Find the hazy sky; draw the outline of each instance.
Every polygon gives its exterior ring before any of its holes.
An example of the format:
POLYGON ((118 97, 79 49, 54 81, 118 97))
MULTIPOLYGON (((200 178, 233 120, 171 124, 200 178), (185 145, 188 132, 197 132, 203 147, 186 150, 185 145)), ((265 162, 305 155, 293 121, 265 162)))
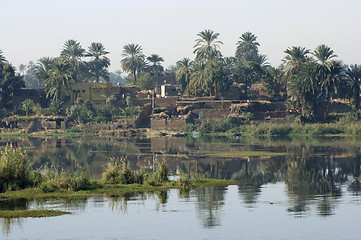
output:
POLYGON ((91 42, 101 42, 110 53, 109 57, 111 61, 110 71, 114 71, 120 68, 121 55, 123 46, 130 43, 136 43, 142 45, 144 54, 149 55, 155 53, 165 58, 164 66, 174 65, 176 61, 184 57, 194 58, 193 49, 197 33, 206 29, 211 29, 220 34, 220 40, 224 43, 221 49, 224 56, 233 56, 236 48, 236 44, 242 33, 249 31, 255 34, 260 45, 260 53, 266 55, 272 65, 278 66, 284 56, 284 50, 291 46, 303 46, 312 50, 319 44, 329 45, 346 64, 361 64, 361 0, 304 0, 300 1, 292 0, 186 0, 101 0, 0 0, 0 48, 7 60, 17 67, 21 64, 26 64, 31 60, 35 62, 40 58, 45 56, 54 57, 59 55, 65 41, 71 39, 79 41, 86 50, 91 42))

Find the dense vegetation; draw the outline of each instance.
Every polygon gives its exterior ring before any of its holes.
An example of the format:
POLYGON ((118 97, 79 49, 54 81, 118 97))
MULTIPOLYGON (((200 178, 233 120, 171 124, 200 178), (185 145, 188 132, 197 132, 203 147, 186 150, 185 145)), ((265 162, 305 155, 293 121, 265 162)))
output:
MULTIPOLYGON (((119 64, 125 73, 129 74, 126 80, 128 84, 138 85, 142 89, 153 89, 155 84, 173 81, 179 85, 185 96, 212 96, 216 98, 222 93, 228 90, 233 83, 243 84, 243 98, 248 99, 248 89, 254 83, 262 83, 264 88, 269 94, 272 100, 282 100, 287 102, 289 108, 299 112, 302 122, 309 121, 323 121, 328 118, 331 99, 336 97, 350 99, 351 106, 355 110, 360 109, 360 92, 361 66, 356 64, 348 66, 343 63, 329 46, 322 44, 312 51, 302 46, 292 46, 286 49, 282 65, 278 67, 272 67, 267 61, 267 57, 259 53, 259 43, 256 36, 250 32, 245 32, 240 36, 234 56, 223 56, 221 49, 222 43, 219 33, 207 29, 198 33, 193 50, 195 55, 194 60, 183 58, 176 62, 176 65, 165 70, 161 64, 165 60, 157 54, 144 56, 142 46, 133 43, 125 45, 121 54, 122 59, 119 64)), ((107 69, 110 65, 109 53, 101 43, 92 43, 86 51, 77 40, 67 40, 64 45, 58 58, 42 57, 36 64, 32 63, 20 66, 20 72, 24 75, 16 75, 14 67, 10 65, 0 51, 0 86, 1 90, 0 94, 2 107, 6 107, 11 97, 11 93, 24 86, 24 79, 27 87, 43 87, 52 107, 56 106, 58 112, 65 97, 62 90, 69 89, 70 84, 76 82, 97 81, 109 81, 111 76, 115 82, 122 82, 119 72, 110 74, 107 69)))

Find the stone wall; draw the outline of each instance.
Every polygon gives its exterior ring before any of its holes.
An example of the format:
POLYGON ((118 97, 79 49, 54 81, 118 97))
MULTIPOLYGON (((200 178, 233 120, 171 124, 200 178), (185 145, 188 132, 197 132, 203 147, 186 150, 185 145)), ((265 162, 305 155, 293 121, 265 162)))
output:
POLYGON ((182 118, 173 118, 169 119, 151 119, 151 128, 154 129, 165 129, 174 130, 182 128, 187 122, 187 120, 182 118))

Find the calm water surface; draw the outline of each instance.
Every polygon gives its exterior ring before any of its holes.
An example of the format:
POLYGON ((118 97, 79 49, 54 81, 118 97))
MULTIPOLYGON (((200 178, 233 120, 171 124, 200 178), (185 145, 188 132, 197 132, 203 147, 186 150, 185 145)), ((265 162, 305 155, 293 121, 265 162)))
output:
POLYGON ((361 192, 360 175, 361 143, 356 139, 310 139, 295 141, 277 139, 246 141, 238 139, 186 139, 161 138, 157 139, 101 139, 54 140, 38 139, 1 139, 0 144, 4 145, 10 142, 27 150, 35 168, 41 165, 46 165, 69 171, 75 170, 80 166, 91 176, 99 176, 109 157, 127 156, 128 165, 135 170, 141 168, 150 170, 154 169, 154 159, 165 160, 171 172, 184 172, 193 177, 211 177, 242 180, 245 184, 237 186, 201 188, 185 191, 174 190, 145 194, 122 195, 109 197, 98 197, 73 201, 54 200, 45 202, 20 200, 12 202, 0 202, 0 209, 56 209, 70 211, 72 215, 40 219, 33 218, 21 219, 0 219, 2 230, 0 239, 172 239, 361 239, 359 229, 361 222, 361 192), (216 158, 212 153, 235 152, 241 151, 257 151, 280 152, 286 155, 271 157, 223 157, 219 154, 216 158))

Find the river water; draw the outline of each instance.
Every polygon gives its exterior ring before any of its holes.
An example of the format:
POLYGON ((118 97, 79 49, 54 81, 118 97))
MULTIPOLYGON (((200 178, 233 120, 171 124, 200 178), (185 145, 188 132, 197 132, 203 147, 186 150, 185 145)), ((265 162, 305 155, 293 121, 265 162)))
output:
POLYGON ((54 140, 35 138, 1 139, 0 144, 5 146, 8 142, 27 150, 29 158, 33 163, 34 168, 45 165, 67 171, 74 171, 80 168, 84 169, 89 176, 99 177, 109 157, 125 156, 129 167, 133 169, 154 169, 156 159, 166 161, 171 173, 185 173, 193 177, 232 179, 241 180, 244 184, 236 186, 198 188, 188 191, 172 190, 161 192, 123 195, 108 197, 104 196, 70 201, 65 200, 0 202, 0 209, 50 209, 71 211, 71 215, 48 218, 38 218, 0 219, 2 230, 0 239, 162 239, 360 239, 359 228, 361 220, 361 191, 360 176, 361 142, 357 139, 247 139, 225 138, 164 138, 147 139, 103 139, 91 138, 54 140), (278 156, 260 157, 251 153, 260 152, 282 153, 278 156))

